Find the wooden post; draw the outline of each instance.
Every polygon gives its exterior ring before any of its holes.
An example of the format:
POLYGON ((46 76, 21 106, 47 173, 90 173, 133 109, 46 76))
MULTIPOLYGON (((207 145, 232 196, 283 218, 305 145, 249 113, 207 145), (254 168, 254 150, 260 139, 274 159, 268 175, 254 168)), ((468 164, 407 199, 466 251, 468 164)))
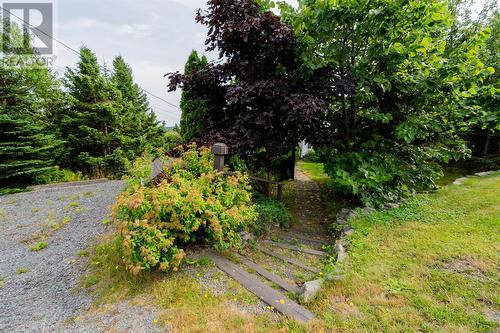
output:
POLYGON ((220 171, 224 171, 225 157, 226 156, 228 155, 229 151, 228 146, 222 143, 217 143, 212 146, 212 152, 215 156, 215 161, 214 166, 216 170, 220 171))
POLYGON ((283 195, 283 183, 279 183, 277 186, 277 201, 282 201, 283 195))

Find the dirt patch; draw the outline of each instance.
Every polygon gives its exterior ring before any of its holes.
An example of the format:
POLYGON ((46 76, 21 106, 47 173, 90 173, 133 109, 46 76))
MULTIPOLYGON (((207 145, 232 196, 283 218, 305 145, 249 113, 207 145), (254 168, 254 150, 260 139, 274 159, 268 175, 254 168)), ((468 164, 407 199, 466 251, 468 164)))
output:
POLYGON ((333 309, 342 316, 345 317, 359 317, 359 318, 363 317, 363 313, 360 311, 358 307, 344 297, 342 296, 336 296, 330 300, 333 309))
POLYGON ((449 271, 465 275, 470 276, 477 279, 485 279, 485 275, 482 269, 479 264, 472 259, 466 257, 463 257, 448 261, 445 261, 442 265, 443 268, 449 271))

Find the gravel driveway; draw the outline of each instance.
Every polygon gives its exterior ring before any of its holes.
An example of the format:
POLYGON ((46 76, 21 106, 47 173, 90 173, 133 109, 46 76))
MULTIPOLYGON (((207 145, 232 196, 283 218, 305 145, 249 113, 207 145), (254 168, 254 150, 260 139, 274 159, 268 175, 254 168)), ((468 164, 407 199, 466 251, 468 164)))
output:
MULTIPOLYGON (((85 268, 79 253, 92 245, 96 237, 106 232, 106 226, 102 223, 110 213, 110 207, 123 186, 123 182, 117 181, 105 181, 107 182, 66 184, 58 186, 43 188, 30 192, 0 197, 0 332, 56 332, 68 330, 64 325, 66 321, 88 309, 92 302, 92 297, 78 287, 85 268), (46 247, 38 251, 30 249, 42 241, 46 242, 46 247)), ((93 331, 89 328, 81 330, 93 331)))

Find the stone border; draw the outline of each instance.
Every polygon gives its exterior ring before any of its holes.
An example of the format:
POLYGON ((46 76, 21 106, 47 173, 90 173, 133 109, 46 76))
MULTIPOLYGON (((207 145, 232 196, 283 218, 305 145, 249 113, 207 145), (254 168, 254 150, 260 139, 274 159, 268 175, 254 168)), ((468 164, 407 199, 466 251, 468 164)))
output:
POLYGON ((466 176, 461 178, 456 179, 452 184, 453 185, 462 185, 464 181, 470 178, 480 177, 484 177, 492 175, 496 173, 500 173, 500 170, 496 170, 498 171, 493 171, 481 172, 475 173, 475 174, 470 176, 466 176))

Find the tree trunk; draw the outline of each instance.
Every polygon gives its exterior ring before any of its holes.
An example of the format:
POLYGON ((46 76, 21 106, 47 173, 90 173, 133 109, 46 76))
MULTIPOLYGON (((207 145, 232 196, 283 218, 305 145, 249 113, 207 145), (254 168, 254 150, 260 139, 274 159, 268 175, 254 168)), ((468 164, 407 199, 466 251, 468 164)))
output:
POLYGON ((491 139, 491 135, 489 132, 486 136, 486 138, 483 149, 482 156, 484 159, 487 156, 491 139))
POLYGON ((344 118, 345 132, 345 140, 346 150, 349 151, 350 151, 350 146, 351 146, 350 142, 351 140, 350 135, 349 118, 348 111, 346 107, 346 99, 344 94, 341 99, 342 105, 342 109, 344 118))
POLYGON ((267 179, 268 181, 266 189, 266 193, 268 197, 268 198, 272 198, 272 169, 270 168, 268 168, 267 173, 267 179))
POLYGON ((292 154, 290 162, 290 179, 293 180, 295 179, 295 173, 296 155, 296 148, 295 146, 292 150, 292 154))

